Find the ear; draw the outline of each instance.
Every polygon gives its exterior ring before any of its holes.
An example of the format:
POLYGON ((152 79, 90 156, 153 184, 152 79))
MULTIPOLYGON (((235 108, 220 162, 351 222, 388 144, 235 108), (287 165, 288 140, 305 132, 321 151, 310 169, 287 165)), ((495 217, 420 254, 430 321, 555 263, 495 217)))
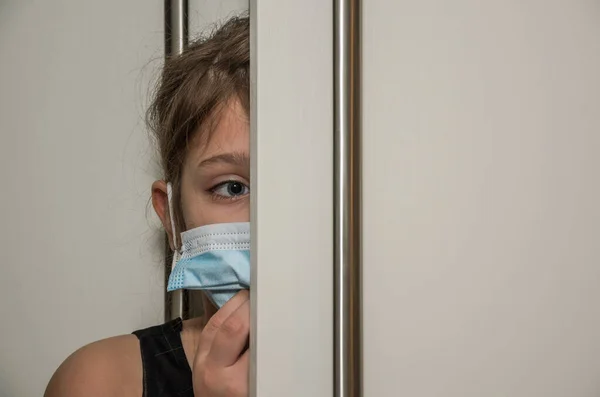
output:
POLYGON ((160 219, 163 226, 168 235, 169 240, 169 244, 172 250, 176 249, 173 242, 173 235, 170 216, 169 209, 167 189, 167 183, 163 180, 157 180, 152 185, 152 203, 156 213, 160 219))

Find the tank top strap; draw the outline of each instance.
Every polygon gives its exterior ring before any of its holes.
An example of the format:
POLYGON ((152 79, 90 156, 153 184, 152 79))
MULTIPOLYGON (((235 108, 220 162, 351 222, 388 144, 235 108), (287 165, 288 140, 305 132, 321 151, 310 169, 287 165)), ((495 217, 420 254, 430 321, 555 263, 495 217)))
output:
POLYGON ((143 397, 193 397, 192 374, 182 343, 181 334, 183 325, 182 320, 178 318, 164 324, 132 332, 139 338, 143 367, 143 397))

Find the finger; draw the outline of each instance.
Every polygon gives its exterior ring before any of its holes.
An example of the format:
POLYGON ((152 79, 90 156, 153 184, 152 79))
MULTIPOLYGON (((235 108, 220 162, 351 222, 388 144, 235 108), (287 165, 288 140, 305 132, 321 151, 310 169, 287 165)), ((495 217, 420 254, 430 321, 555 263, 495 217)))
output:
POLYGON ((233 369, 237 371, 238 370, 242 372, 243 373, 248 373, 249 362, 250 358, 250 350, 246 349, 243 354, 239 357, 238 361, 233 365, 233 369))
POLYGON ((208 359, 211 363, 220 367, 228 367, 236 363, 244 350, 248 339, 250 324, 250 302, 247 301, 228 317, 219 330, 214 338, 208 357, 208 359))
POLYGON ((227 380, 228 389, 224 395, 231 396, 248 396, 249 382, 249 351, 246 351, 235 364, 227 369, 227 380))
POLYGON ((223 324, 231 314, 235 312, 239 307, 249 300, 249 295, 247 290, 242 290, 233 297, 214 314, 203 329, 200 339, 198 350, 199 354, 205 354, 209 352, 214 338, 217 333, 223 324))

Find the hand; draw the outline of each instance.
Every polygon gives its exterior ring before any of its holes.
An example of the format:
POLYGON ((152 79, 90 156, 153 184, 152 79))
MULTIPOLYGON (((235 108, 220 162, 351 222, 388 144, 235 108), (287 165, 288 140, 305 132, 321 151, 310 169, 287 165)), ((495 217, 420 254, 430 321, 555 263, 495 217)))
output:
POLYGON ((238 293, 219 310, 214 314, 202 331, 192 367, 194 395, 202 397, 246 397, 248 393, 248 375, 249 351, 247 347, 249 331, 250 304, 248 291, 244 290, 238 293))

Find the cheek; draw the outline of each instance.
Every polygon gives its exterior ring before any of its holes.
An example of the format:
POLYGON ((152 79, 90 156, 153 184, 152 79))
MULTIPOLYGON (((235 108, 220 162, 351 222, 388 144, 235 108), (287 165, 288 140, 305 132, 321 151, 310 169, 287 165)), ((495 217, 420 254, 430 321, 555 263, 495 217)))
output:
POLYGON ((205 214, 205 224, 240 222, 249 222, 249 200, 242 200, 238 203, 232 204, 213 204, 213 208, 211 212, 205 214))
POLYGON ((249 199, 243 199, 237 202, 230 203, 218 202, 214 202, 210 200, 198 200, 184 210, 184 215, 186 223, 186 229, 191 229, 202 226, 219 223, 248 222, 250 219, 249 199))

